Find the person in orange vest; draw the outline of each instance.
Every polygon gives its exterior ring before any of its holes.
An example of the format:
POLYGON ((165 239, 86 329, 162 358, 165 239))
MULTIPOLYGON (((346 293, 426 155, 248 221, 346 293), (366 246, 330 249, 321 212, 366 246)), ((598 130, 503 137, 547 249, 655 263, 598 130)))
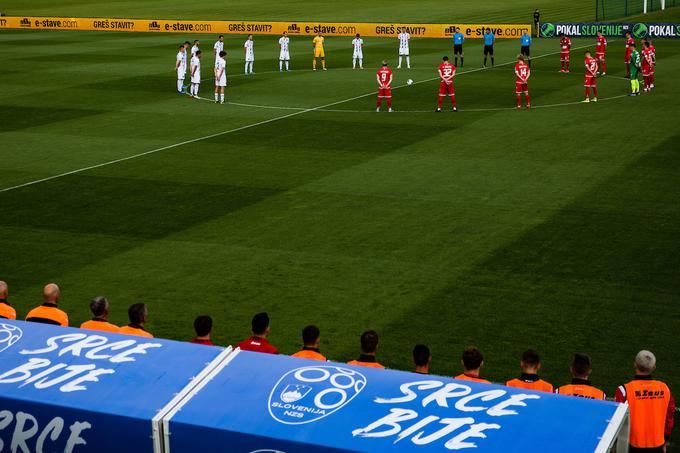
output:
POLYGON ((53 283, 50 283, 45 286, 43 290, 43 296, 44 304, 33 309, 27 314, 26 321, 56 325, 68 327, 69 323, 68 315, 63 311, 58 308, 58 304, 60 297, 60 290, 59 286, 53 283))
POLYGON ((571 384, 563 385, 556 390, 556 393, 586 398, 590 399, 605 400, 606 396, 602 390, 598 389, 592 385, 589 379, 592 369, 591 358, 585 354, 575 353, 570 369, 573 377, 571 384))
POLYGON ((319 349, 320 345, 320 332, 319 328, 313 325, 308 325, 302 330, 303 349, 291 356, 294 357, 322 361, 327 361, 327 358, 321 354, 319 349))
POLYGON ((414 372, 420 374, 429 374, 429 368, 431 364, 432 358, 429 347, 425 345, 419 344, 414 347, 412 355, 413 355, 413 360, 415 367, 414 372))
POLYGON ((656 359, 653 353, 643 349, 637 355, 634 362, 635 378, 626 384, 619 386, 615 394, 615 402, 628 403, 630 414, 630 435, 629 440, 631 453, 640 452, 665 452, 667 442, 671 434, 674 423, 675 402, 668 386, 664 382, 653 379, 652 374, 656 369, 656 359))
POLYGON ((109 303, 107 299, 101 295, 91 300, 90 305, 90 309, 93 315, 92 319, 81 324, 80 328, 84 329, 108 332, 117 333, 120 331, 120 327, 108 322, 109 308, 109 303))
POLYGON ((143 303, 138 303, 130 306, 128 310, 128 314, 130 323, 126 326, 120 327, 119 333, 124 334, 133 335, 150 338, 153 338, 153 335, 144 329, 143 325, 147 322, 148 314, 147 305, 143 303))
POLYGON ((214 346, 214 344, 211 339, 211 333, 212 329, 213 321, 211 317, 206 315, 201 315, 196 318, 194 322, 194 328, 196 333, 196 337, 190 343, 214 346))
POLYGON ((457 379, 477 382, 490 384, 490 381, 480 378, 480 371, 484 363, 483 356, 480 350, 475 347, 469 347, 463 351, 461 362, 464 372, 454 378, 457 379))
POLYGON ((365 332, 361 336, 361 354, 358 359, 348 362, 348 364, 353 365, 383 369, 386 367, 377 362, 376 357, 376 353, 379 341, 379 338, 377 332, 370 330, 365 332))
POLYGON ((0 280, 0 318, 16 320, 16 312, 14 308, 9 304, 8 299, 8 286, 6 282, 0 280))
POLYGON ((520 378, 507 381, 506 385, 510 387, 520 388, 532 390, 548 392, 553 393, 553 385, 539 378, 538 373, 541 367, 541 363, 537 351, 530 349, 522 354, 520 365, 522 372, 520 378))

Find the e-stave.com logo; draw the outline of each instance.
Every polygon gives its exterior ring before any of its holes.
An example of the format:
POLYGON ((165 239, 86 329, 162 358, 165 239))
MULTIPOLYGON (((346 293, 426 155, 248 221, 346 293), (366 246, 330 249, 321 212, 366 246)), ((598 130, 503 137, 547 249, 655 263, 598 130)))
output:
POLYGON ((16 343, 21 339, 23 335, 23 331, 18 327, 10 324, 0 323, 0 353, 6 350, 16 343))
POLYGON ((367 381, 364 375, 354 370, 333 366, 309 366, 291 370, 282 377, 271 391, 268 404, 270 415, 279 422, 290 425, 306 424, 319 420, 337 411, 348 404, 363 390, 367 381))

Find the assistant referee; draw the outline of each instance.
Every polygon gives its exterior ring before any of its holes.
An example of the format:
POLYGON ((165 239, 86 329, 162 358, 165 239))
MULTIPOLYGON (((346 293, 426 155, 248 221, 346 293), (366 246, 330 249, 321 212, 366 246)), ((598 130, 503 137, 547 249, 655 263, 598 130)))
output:
POLYGON ((461 64, 460 67, 464 67, 464 60, 463 45, 465 38, 464 34, 461 32, 459 27, 456 27, 456 31, 453 36, 454 42, 454 65, 458 67, 458 57, 460 57, 461 64))

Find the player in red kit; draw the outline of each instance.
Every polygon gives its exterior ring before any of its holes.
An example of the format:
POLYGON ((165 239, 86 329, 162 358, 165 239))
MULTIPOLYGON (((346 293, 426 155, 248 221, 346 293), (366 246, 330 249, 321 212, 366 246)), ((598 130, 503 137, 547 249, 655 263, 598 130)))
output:
POLYGON ((388 68, 388 64, 386 60, 383 60, 381 68, 377 72, 377 76, 376 76, 379 88, 378 91, 377 105, 376 112, 380 112, 383 97, 387 101, 388 112, 392 112, 392 102, 391 85, 393 78, 392 70, 388 68))
POLYGON ((585 88, 585 99, 583 102, 587 103, 590 102, 590 92, 592 87, 593 97, 592 101, 597 103, 597 92, 596 79, 598 68, 598 64, 596 59, 592 57, 590 51, 585 51, 585 80, 584 84, 585 88))
POLYGON ((454 112, 458 111, 457 110, 453 80, 456 70, 455 66, 450 63, 448 57, 444 55, 442 64, 438 68, 438 73, 441 80, 440 83, 438 105, 436 112, 441 112, 441 109, 444 97, 449 96, 451 97, 454 112))
POLYGON ((561 68, 560 72, 565 73, 570 73, 569 65, 570 67, 570 50, 572 44, 570 38, 566 36, 563 32, 560 36, 561 37, 560 42, 560 46, 561 50, 560 54, 561 68))
POLYGON ((648 39, 644 40, 646 41, 649 47, 649 52, 651 56, 652 62, 650 80, 650 89, 654 89, 655 78, 656 58, 655 48, 651 41, 648 39))
POLYGON ((630 78, 631 74, 631 70, 630 66, 631 62, 631 56, 634 48, 630 46, 635 44, 634 40, 631 36, 631 32, 626 32, 625 37, 626 35, 626 42, 624 62, 626 65, 626 78, 630 78))
POLYGON ((599 32, 598 30, 596 40, 596 56, 601 74, 601 75, 605 75, 606 73, 605 52, 606 54, 607 41, 600 30, 599 32))
POLYGON ((517 59, 518 59, 517 63, 515 67, 516 85, 517 109, 521 109, 521 97, 523 92, 525 96, 527 109, 530 109, 530 98, 528 90, 528 80, 530 76, 530 68, 526 63, 523 55, 518 55, 517 59))
POLYGON ((653 60, 653 55, 648 40, 643 40, 642 62, 643 84, 643 92, 647 92, 651 90, 651 81, 654 61, 653 60))

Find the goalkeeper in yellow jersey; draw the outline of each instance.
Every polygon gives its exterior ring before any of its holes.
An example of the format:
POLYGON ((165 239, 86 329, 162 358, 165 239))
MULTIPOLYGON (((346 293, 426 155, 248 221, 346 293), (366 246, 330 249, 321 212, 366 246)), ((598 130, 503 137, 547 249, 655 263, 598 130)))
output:
POLYGON ((314 53, 313 64, 313 70, 316 71, 317 69, 317 59, 321 58, 322 67, 324 71, 326 70, 325 59, 325 54, 323 45, 324 43, 324 39, 323 34, 319 32, 315 38, 314 36, 313 43, 313 49, 314 53))

